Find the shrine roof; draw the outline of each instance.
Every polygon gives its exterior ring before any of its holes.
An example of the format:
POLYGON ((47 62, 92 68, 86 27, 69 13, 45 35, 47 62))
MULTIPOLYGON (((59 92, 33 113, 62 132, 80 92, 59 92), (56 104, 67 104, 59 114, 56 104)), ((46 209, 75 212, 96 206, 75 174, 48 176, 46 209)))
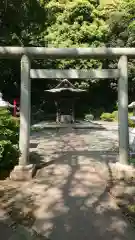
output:
POLYGON ((62 92, 65 91, 76 92, 80 93, 78 92, 85 92, 85 90, 77 88, 66 79, 65 79, 61 81, 60 84, 59 83, 56 87, 49 90, 45 90, 49 92, 56 93, 62 92))

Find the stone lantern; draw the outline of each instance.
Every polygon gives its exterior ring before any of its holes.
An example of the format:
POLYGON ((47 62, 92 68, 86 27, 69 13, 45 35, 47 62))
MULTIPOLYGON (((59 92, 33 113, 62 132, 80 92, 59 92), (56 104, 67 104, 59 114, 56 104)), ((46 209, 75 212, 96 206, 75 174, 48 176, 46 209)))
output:
MULTIPOLYGON (((133 128, 134 129, 129 129, 129 146, 132 152, 129 154, 133 156, 135 155, 135 129, 133 128)), ((129 116, 129 119, 133 121, 135 124, 135 102, 133 102, 127 106, 129 107, 127 108, 133 109, 133 116, 129 116)))
POLYGON ((3 95, 1 91, 0 93, 0 108, 13 108, 14 106, 8 102, 3 99, 3 95))
POLYGON ((135 102, 133 102, 129 104, 128 107, 129 108, 133 109, 133 116, 135 116, 135 102))
POLYGON ((4 100, 3 99, 3 95, 1 91, 0 93, 0 106, 1 108, 5 108, 9 107, 9 103, 4 100))

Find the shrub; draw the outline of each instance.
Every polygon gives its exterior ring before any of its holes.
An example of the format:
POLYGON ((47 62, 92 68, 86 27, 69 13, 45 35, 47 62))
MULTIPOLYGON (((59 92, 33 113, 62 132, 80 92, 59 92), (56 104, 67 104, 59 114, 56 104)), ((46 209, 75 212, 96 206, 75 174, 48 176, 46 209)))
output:
MULTIPOLYGON (((133 121, 129 118, 128 119, 128 123, 129 127, 135 127, 135 122, 133 121)), ((129 112, 131 113, 128 113, 128 117, 133 116, 133 112, 129 112)))
POLYGON ((132 128, 134 128, 135 126, 135 122, 134 122, 130 119, 128 119, 128 126, 132 128))
MULTIPOLYGON (((118 111, 115 111, 111 113, 102 113, 100 117, 101 120, 106 121, 118 121, 118 111)), ((128 126, 131 127, 135 127, 135 122, 133 121, 129 118, 128 119, 128 126)), ((128 117, 133 116, 133 114, 131 111, 129 114, 128 112, 128 117)))
POLYGON ((99 119, 101 115, 104 111, 104 108, 100 108, 96 109, 91 109, 90 113, 91 111, 94 116, 94 118, 99 119))
POLYGON ((118 119, 118 111, 113 111, 111 114, 114 121, 117 121, 118 119))
POLYGON ((4 109, 0 109, 0 169, 2 170, 9 169, 13 168, 14 164, 15 166, 17 162, 19 157, 19 149, 18 145, 19 139, 19 120, 11 116, 10 112, 8 110, 4 109))
POLYGON ((86 121, 90 121, 94 120, 94 115, 90 114, 86 114, 88 115, 85 115, 85 119, 86 121))
POLYGON ((106 121, 113 121, 114 120, 112 114, 110 113, 102 113, 100 117, 101 120, 106 121))

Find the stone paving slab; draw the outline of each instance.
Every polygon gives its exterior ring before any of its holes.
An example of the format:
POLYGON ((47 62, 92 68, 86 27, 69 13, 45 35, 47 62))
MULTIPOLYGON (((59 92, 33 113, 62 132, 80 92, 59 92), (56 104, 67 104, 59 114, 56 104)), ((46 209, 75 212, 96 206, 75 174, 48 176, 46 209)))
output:
MULTIPOLYGON (((37 150, 44 156, 43 161, 50 161, 50 165, 38 171, 35 182, 35 188, 37 193, 38 209, 35 211, 36 219, 33 226, 34 229, 52 240, 57 240, 61 239, 68 240, 68 239, 87 240, 92 239, 99 240, 125 240, 134 239, 135 236, 126 220, 124 220, 119 209, 109 195, 107 190, 108 181, 111 177, 111 171, 109 167, 109 163, 115 162, 117 157, 117 151, 115 154, 114 150, 118 145, 118 134, 116 125, 111 126, 105 125, 106 129, 98 130, 85 130, 80 129, 76 130, 62 129, 58 132, 54 131, 47 133, 45 130, 39 141, 38 135, 32 137, 32 141, 38 142, 37 150), (39 191, 43 193, 40 196, 39 191)), ((29 191, 33 191, 31 188, 29 191)))
POLYGON ((0 222, 0 235, 1 237, 0 238, 4 240, 9 240, 14 233, 11 227, 10 228, 7 224, 0 222))
POLYGON ((0 239, 5 240, 49 240, 44 237, 40 235, 33 230, 25 227, 12 221, 10 217, 8 216, 6 212, 1 210, 2 215, 4 212, 3 219, 1 215, 0 224, 0 239))
MULTIPOLYGON (((125 240, 135 240, 135 233, 126 219, 124 219, 118 207, 108 193, 110 188, 111 170, 108 164, 116 161, 117 151, 115 154, 113 149, 117 148, 118 142, 117 132, 110 129, 100 131, 96 130, 76 130, 72 131, 68 129, 62 129, 58 132, 52 130, 32 133, 31 139, 31 143, 34 147, 30 149, 35 154, 36 160, 46 164, 41 167, 32 181, 17 183, 10 182, 11 186, 9 185, 10 193, 3 196, 5 204, 6 200, 7 209, 16 207, 17 211, 26 214, 27 210, 32 216, 32 220, 27 228, 32 229, 39 233, 44 237, 50 240, 125 240), (14 187, 12 191, 12 184, 14 187)), ((7 185, 5 181, 5 186, 0 187, 0 192, 4 192, 7 185)))
POLYGON ((98 123, 100 122, 92 121, 80 121, 75 123, 69 124, 71 123, 63 123, 49 122, 43 121, 41 122, 40 122, 31 126, 31 130, 33 131, 35 130, 52 129, 61 129, 65 128, 78 129, 103 129, 103 124, 98 123))
POLYGON ((0 209, 0 239, 5 240, 36 240, 38 238, 34 238, 34 237, 31 231, 23 226, 20 225, 14 222, 7 213, 6 210, 4 210, 0 209))
POLYGON ((33 228, 38 232, 52 240, 64 239, 66 240, 70 239, 87 240, 91 239, 100 240, 134 240, 135 234, 127 221, 123 217, 120 211, 117 207, 115 203, 109 195, 107 191, 106 180, 89 164, 85 166, 83 164, 78 167, 72 165, 72 169, 67 166, 63 167, 59 165, 47 169, 42 170, 42 175, 37 175, 37 187, 35 188, 37 192, 42 192, 42 196, 38 193, 37 199, 38 203, 38 207, 35 212, 36 220, 33 225, 33 228), (40 191, 38 186, 41 186, 40 191))

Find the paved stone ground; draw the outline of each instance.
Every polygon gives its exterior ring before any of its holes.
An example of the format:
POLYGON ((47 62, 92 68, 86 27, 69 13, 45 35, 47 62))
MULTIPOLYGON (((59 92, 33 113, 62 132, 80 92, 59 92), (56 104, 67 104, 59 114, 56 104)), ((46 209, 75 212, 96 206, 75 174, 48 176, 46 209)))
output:
POLYGON ((5 181, 0 187, 1 200, 0 205, 10 214, 12 218, 16 220, 21 224, 26 225, 28 229, 33 229, 44 236, 51 240, 58 240, 62 239, 67 240, 109 240, 133 240, 135 235, 128 222, 123 217, 120 211, 113 200, 108 193, 108 189, 112 187, 109 185, 111 178, 111 172, 109 166, 109 162, 115 162, 117 157, 117 147, 118 143, 117 128, 115 125, 106 124, 105 129, 98 130, 94 129, 76 130, 67 129, 53 130, 44 130, 32 134, 31 139, 31 144, 32 160, 41 164, 41 169, 38 170, 35 178, 31 182, 17 183, 5 181))

